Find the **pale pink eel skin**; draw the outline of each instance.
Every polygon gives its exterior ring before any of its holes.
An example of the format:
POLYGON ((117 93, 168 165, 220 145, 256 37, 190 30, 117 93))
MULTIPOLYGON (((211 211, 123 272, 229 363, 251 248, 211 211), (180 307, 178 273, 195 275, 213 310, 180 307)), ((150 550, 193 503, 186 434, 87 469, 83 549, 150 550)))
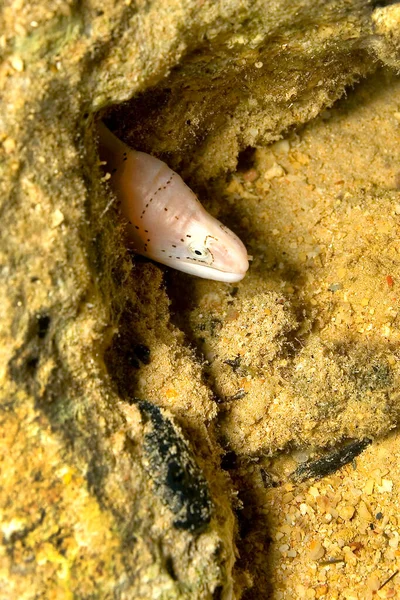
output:
POLYGON ((206 211, 190 188, 185 184, 181 177, 160 160, 148 154, 131 149, 114 135, 101 121, 98 125, 100 159, 105 162, 105 169, 111 176, 109 180, 112 190, 120 204, 122 213, 127 220, 127 235, 130 247, 137 253, 148 257, 162 264, 199 277, 230 283, 240 281, 245 275, 249 266, 246 248, 239 238, 230 230, 206 211))

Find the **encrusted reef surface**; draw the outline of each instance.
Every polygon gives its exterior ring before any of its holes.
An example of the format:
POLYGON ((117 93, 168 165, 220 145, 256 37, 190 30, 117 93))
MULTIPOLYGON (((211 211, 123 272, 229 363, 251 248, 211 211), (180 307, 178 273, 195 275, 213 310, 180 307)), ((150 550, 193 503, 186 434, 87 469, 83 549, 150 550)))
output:
POLYGON ((394 430, 399 420, 398 287, 400 283, 398 225, 400 216, 399 89, 400 7, 395 2, 339 1, 219 1, 31 2, 4 2, 0 10, 0 173, 2 226, 0 243, 1 341, 0 598, 349 598, 394 597, 399 556, 398 475, 399 438, 394 430), (131 146, 160 156, 188 180, 209 209, 242 237, 254 259, 247 277, 236 286, 193 279, 127 254, 123 245, 123 225, 99 164, 94 125, 102 117, 131 146), (354 459, 339 471, 327 468, 354 459))

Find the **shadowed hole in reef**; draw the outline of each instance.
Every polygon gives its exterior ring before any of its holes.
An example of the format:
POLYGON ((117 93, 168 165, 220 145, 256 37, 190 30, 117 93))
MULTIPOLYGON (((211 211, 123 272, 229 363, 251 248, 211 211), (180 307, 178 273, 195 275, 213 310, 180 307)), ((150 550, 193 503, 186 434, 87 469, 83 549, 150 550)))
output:
POLYGON ((255 162, 255 158, 256 148, 249 146, 243 150, 239 152, 237 162, 237 171, 241 172, 245 172, 253 167, 255 162))
POLYGON ((51 317, 44 312, 39 312, 31 318, 26 334, 25 341, 16 352, 9 364, 9 371, 11 376, 14 381, 24 386, 27 391, 36 393, 37 387, 36 376, 42 353, 47 354, 48 350, 45 339, 48 333, 51 322, 51 317))
POLYGON ((113 337, 110 345, 106 350, 104 356, 105 363, 110 376, 117 388, 119 395, 125 400, 130 401, 137 396, 137 377, 142 366, 150 364, 151 360, 151 352, 149 347, 145 344, 133 338, 132 330, 130 326, 129 311, 127 311, 121 319, 119 331, 113 337))

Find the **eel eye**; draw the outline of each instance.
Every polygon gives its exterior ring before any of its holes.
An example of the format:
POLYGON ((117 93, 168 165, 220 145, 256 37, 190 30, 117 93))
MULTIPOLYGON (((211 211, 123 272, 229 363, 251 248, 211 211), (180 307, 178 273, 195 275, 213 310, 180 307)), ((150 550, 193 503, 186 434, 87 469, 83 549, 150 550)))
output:
POLYGON ((192 242, 188 248, 190 257, 195 259, 200 262, 210 265, 213 263, 213 257, 209 249, 200 243, 192 242))

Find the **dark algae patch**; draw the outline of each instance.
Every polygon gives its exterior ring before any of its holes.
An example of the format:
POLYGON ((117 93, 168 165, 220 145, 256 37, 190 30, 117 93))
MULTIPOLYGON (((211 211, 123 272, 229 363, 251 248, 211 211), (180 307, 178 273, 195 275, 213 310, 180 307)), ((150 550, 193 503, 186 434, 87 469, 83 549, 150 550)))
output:
POLYGON ((147 425, 144 440, 144 452, 148 461, 147 471, 154 483, 156 491, 175 516, 174 524, 176 528, 185 530, 195 533, 201 532, 209 523, 211 519, 211 501, 207 482, 198 466, 188 443, 184 438, 179 428, 169 419, 164 416, 160 408, 147 401, 139 400, 138 405, 143 418, 147 425))

